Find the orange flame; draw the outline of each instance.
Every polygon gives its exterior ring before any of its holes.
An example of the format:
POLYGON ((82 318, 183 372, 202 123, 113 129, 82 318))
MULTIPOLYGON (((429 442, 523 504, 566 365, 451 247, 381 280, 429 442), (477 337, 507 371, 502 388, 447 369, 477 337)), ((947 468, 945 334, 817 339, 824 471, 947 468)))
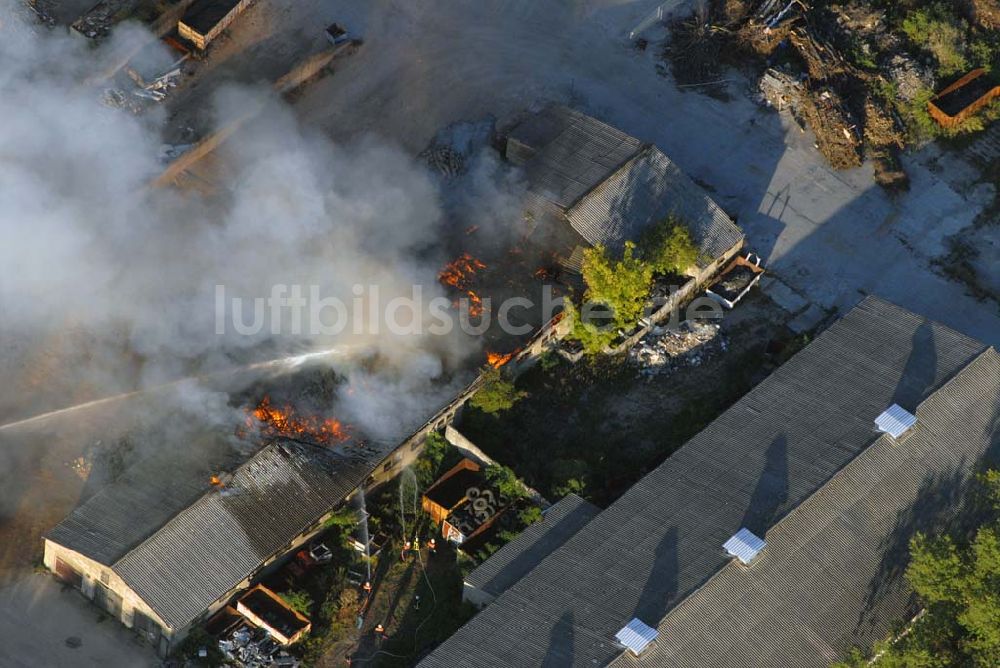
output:
POLYGON ((519 348, 505 354, 489 351, 487 351, 487 363, 494 368, 499 368, 505 365, 519 353, 521 349, 519 348))
POLYGON ((210 483, 215 486, 221 486, 222 484, 221 479, 216 475, 212 475, 210 478, 210 483))
POLYGON ((487 363, 494 368, 498 368, 504 365, 511 359, 513 355, 512 353, 506 354, 491 352, 487 352, 487 363))
POLYGON ((445 266, 439 274, 438 278, 441 283, 466 293, 469 300, 469 314, 475 318, 482 314, 483 309, 481 297, 474 291, 470 287, 474 276, 477 271, 487 267, 484 263, 468 253, 463 253, 460 257, 445 266))
POLYGON ((265 396, 247 418, 247 426, 253 428, 255 419, 263 435, 268 436, 283 436, 303 439, 325 445, 330 445, 347 440, 350 436, 349 431, 339 420, 312 415, 300 417, 289 404, 279 408, 272 405, 269 397, 265 396))

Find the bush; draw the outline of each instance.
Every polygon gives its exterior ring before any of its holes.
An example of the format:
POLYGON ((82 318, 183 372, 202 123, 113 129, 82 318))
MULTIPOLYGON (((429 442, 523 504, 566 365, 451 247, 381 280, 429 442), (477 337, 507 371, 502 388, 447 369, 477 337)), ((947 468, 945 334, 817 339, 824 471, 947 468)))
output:
POLYGON ((482 373, 485 382, 470 400, 469 404, 485 413, 494 414, 511 409, 520 399, 526 397, 527 393, 516 389, 514 383, 504 377, 500 369, 487 366, 482 373))
POLYGON ((699 260, 699 251, 691 236, 689 229, 677 216, 672 214, 664 220, 648 229, 642 236, 639 245, 643 252, 643 257, 653 268, 655 272, 663 274, 682 274, 699 260))
POLYGON ((414 465, 414 473, 421 488, 426 489, 436 480, 442 468, 449 451, 449 445, 445 438, 439 432, 430 432, 425 439, 423 452, 414 465))
POLYGON ((913 44, 930 52, 938 62, 938 75, 946 77, 961 73, 968 68, 965 37, 967 29, 966 23, 955 16, 947 5, 939 2, 930 5, 911 12, 904 18, 901 28, 913 44))
POLYGON ((513 502, 527 497, 527 493, 514 472, 508 467, 494 463, 487 466, 484 472, 486 479, 497 491, 501 498, 508 502, 513 502))
POLYGON ((306 616, 310 616, 313 602, 309 593, 303 590, 290 590, 279 595, 289 607, 306 616))

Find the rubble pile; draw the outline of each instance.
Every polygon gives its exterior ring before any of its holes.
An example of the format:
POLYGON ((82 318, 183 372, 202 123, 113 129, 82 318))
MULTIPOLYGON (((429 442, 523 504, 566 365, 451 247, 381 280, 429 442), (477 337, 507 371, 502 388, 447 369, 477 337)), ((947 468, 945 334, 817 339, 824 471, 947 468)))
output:
POLYGON ((761 0, 742 2, 735 0, 717 0, 708 4, 710 12, 671 23, 671 44, 663 51, 678 82, 691 71, 703 77, 726 66, 743 67, 755 60, 764 70, 757 84, 757 102, 777 109, 789 111, 799 125, 810 129, 816 137, 816 147, 836 170, 858 167, 867 156, 875 162, 876 181, 891 191, 905 189, 909 182, 897 156, 907 143, 907 128, 895 105, 916 99, 935 83, 927 68, 905 50, 914 48, 891 22, 884 8, 861 0, 813 4, 802 0, 761 0), (709 61, 698 67, 697 60, 709 61))
POLYGON ((858 123, 840 95, 831 87, 800 96, 798 110, 815 134, 817 147, 835 169, 847 169, 860 166, 862 162, 861 155, 861 143, 858 133, 858 123))
POLYGON ((453 177, 462 174, 465 170, 465 160, 463 155, 459 152, 448 146, 436 146, 422 152, 419 157, 425 161, 433 170, 446 177, 453 177))
POLYGON ((638 367, 641 375, 649 376, 667 373, 680 368, 699 366, 716 355, 727 350, 728 342, 720 332, 720 325, 715 323, 700 323, 688 320, 676 328, 664 327, 656 327, 631 348, 628 353, 629 362, 638 367))
POLYGON ((291 656, 272 640, 268 634, 263 629, 252 629, 243 623, 233 631, 218 641, 219 648, 228 663, 243 668, 297 668, 300 664, 298 660, 291 656))
POLYGON ((979 26, 988 29, 995 29, 1000 28, 1000 0, 968 0, 970 12, 973 22, 979 26))
POLYGON ((123 109, 139 115, 149 104, 155 104, 165 100, 171 90, 179 84, 182 73, 181 67, 175 67, 147 82, 133 69, 126 67, 125 71, 129 79, 122 77, 118 87, 106 89, 102 96, 102 102, 108 107, 123 109), (134 83, 134 87, 130 87, 129 78, 134 83))
POLYGON ((896 93, 901 100, 910 101, 914 99, 922 89, 933 88, 937 85, 932 71, 928 67, 919 65, 914 59, 902 54, 897 54, 890 59, 886 69, 888 77, 894 84, 896 93))

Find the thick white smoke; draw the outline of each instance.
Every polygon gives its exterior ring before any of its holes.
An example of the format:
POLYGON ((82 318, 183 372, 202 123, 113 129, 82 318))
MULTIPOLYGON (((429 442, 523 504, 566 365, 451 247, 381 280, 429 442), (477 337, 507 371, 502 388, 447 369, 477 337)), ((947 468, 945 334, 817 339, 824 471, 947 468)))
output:
MULTIPOLYGON (((102 105, 101 91, 84 82, 110 64, 123 41, 135 39, 134 28, 118 28, 116 36, 98 49, 60 32, 34 27, 17 15, 14 0, 1 0, 0 5, 0 342, 0 417, 22 416, 33 411, 155 384, 252 358, 263 348, 276 353, 309 345, 362 344, 379 352, 381 372, 352 371, 358 388, 344 404, 352 421, 383 438, 405 428, 442 398, 430 390, 434 378, 454 368, 474 347, 464 334, 397 336, 386 330, 311 339, 291 335, 287 322, 281 334, 239 335, 230 325, 222 336, 216 332, 216 285, 225 285, 228 297, 267 297, 275 284, 311 286, 350 304, 353 285, 378 285, 383 303, 422 284, 426 298, 442 292, 435 275, 444 257, 436 245, 443 219, 440 188, 424 167, 398 149, 371 136, 342 147, 300 124, 288 107, 265 90, 230 89, 203 104, 214 105, 217 122, 224 122, 252 104, 264 110, 219 150, 227 170, 210 195, 146 187, 162 168, 157 157, 165 122, 160 112, 138 116, 102 105)), ((481 198, 505 198, 504 187, 483 178, 481 198)), ((498 209, 482 201, 484 211, 498 209)))

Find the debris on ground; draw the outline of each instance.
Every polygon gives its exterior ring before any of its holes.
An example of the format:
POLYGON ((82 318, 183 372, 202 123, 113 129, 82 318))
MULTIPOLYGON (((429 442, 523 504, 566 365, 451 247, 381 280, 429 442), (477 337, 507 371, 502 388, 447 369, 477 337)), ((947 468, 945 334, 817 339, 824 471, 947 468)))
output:
POLYGON ((219 649, 228 663, 243 668, 260 668, 279 667, 297 668, 300 664, 298 660, 291 656, 262 629, 254 629, 245 624, 241 624, 236 629, 222 637, 218 642, 219 649))
POLYGON ((446 178, 452 178, 465 173, 478 154, 491 143, 495 132, 495 118, 490 117, 479 121, 460 121, 449 125, 437 133, 426 149, 417 156, 423 160, 434 170, 446 178))
MULTIPOLYGON (((873 161, 876 181, 890 192, 905 190, 909 184, 898 155, 911 142, 926 137, 926 120, 920 115, 922 101, 936 83, 933 53, 905 33, 899 16, 869 2, 808 3, 801 0, 711 0, 689 17, 673 20, 668 26, 672 34, 662 54, 679 86, 721 79, 726 67, 757 70, 757 102, 789 113, 802 128, 812 130, 817 148, 835 169, 857 168, 866 158, 873 161), (907 125, 924 123, 915 131, 907 125)), ((988 5, 997 9, 996 16, 1000 24, 1000 0, 983 0, 976 9, 984 24, 992 20, 988 5)))
POLYGON ((1000 0, 969 0, 971 18, 974 24, 985 29, 996 29, 1000 28, 1000 0))
POLYGON ((41 23, 50 28, 54 27, 57 22, 54 16, 54 10, 56 7, 56 0, 28 0, 27 5, 35 14, 41 23))
POLYGON ((705 323, 689 320, 676 327, 656 327, 632 347, 628 352, 628 358, 631 363, 639 368, 639 374, 647 376, 668 373, 679 368, 696 367, 718 354, 727 350, 728 343, 724 335, 720 334, 720 325, 715 323, 705 323))
POLYGON ((886 69, 886 73, 893 86, 895 93, 901 100, 909 102, 915 99, 924 90, 936 88, 935 76, 930 68, 919 64, 915 59, 903 54, 896 54, 889 60, 886 69))
POLYGON ((860 166, 862 162, 861 147, 857 121, 843 99, 833 88, 825 87, 818 90, 807 89, 809 93, 800 96, 798 109, 806 122, 815 134, 817 147, 835 169, 847 169, 860 166))

